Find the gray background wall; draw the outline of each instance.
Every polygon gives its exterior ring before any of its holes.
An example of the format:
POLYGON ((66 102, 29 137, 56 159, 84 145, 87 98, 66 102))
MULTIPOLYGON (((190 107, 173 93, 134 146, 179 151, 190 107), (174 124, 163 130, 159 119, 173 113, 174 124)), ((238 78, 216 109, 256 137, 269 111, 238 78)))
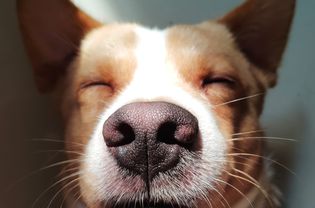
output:
MULTIPOLYGON (((17 183, 18 179, 50 163, 56 157, 58 153, 37 153, 38 149, 59 149, 61 145, 53 147, 51 142, 36 142, 30 140, 42 138, 60 139, 58 120, 47 97, 38 94, 34 86, 30 66, 24 51, 17 25, 15 10, 15 4, 13 0, 1 0, 0 5, 0 147, 0 208, 21 208, 30 207, 36 198, 53 180, 54 171, 41 171, 17 183), (7 187, 12 187, 9 191, 7 187)), ((299 0, 298 6, 289 44, 280 72, 280 77, 277 87, 268 93, 264 114, 262 118, 263 125, 269 136, 277 136, 299 140, 295 143, 285 142, 272 142, 270 146, 275 158, 287 165, 295 172, 295 176, 280 168, 276 168, 276 179, 283 189, 286 203, 285 207, 294 208, 298 207, 315 208, 315 161, 315 130, 314 126, 315 118, 315 90, 314 86, 315 78, 314 66, 315 62, 314 51, 315 21, 315 1, 299 0)), ((124 21, 134 21, 150 26, 163 27, 175 23, 194 23, 206 19, 218 17, 241 2, 240 0, 201 0, 197 1, 185 0, 132 0, 128 1, 124 0, 75 0, 79 5, 99 19, 105 22, 124 21)), ((45 194, 43 198, 52 197, 45 194)))

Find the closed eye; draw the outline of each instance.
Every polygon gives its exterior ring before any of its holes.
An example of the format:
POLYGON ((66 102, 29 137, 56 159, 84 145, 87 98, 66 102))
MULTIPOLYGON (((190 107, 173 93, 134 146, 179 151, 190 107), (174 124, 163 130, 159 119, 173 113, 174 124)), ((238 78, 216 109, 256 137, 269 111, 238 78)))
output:
POLYGON ((110 84, 103 81, 90 81, 92 82, 88 82, 81 84, 81 88, 80 86, 81 89, 85 89, 93 87, 107 87, 111 88, 111 85, 110 84))
POLYGON ((235 84, 236 83, 235 79, 232 78, 227 76, 213 76, 211 77, 207 77, 202 80, 202 86, 203 88, 209 86, 209 85, 218 84, 226 85, 230 86, 235 84))

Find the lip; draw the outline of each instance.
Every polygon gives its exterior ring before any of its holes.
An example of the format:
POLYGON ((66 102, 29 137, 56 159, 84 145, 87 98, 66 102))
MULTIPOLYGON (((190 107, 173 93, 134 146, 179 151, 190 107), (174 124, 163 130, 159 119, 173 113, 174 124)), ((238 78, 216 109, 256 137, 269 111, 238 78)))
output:
MULTIPOLYGON (((171 199, 168 195, 169 188, 172 188, 172 179, 174 180, 174 177, 182 183, 187 185, 186 180, 192 181, 194 180, 193 176, 190 171, 186 170, 189 169, 184 167, 179 169, 182 171, 178 171, 174 172, 168 174, 173 176, 173 179, 158 178, 151 182, 146 181, 142 178, 138 178, 142 183, 138 187, 132 186, 126 182, 126 184, 122 183, 120 188, 115 190, 120 190, 121 192, 108 199, 103 202, 106 208, 188 208, 192 207, 195 198, 191 196, 183 194, 175 194, 171 199), (181 178, 182 175, 185 175, 185 177, 181 178), (163 196, 165 193, 165 199, 163 196), (121 193, 126 193, 122 195, 121 193)), ((124 173, 128 172, 128 170, 124 173)))
POLYGON ((150 203, 146 202, 142 203, 126 203, 122 202, 117 204, 112 208, 131 208, 129 207, 136 208, 190 208, 186 206, 182 206, 174 203, 167 203, 163 202, 153 203, 154 202, 150 203))

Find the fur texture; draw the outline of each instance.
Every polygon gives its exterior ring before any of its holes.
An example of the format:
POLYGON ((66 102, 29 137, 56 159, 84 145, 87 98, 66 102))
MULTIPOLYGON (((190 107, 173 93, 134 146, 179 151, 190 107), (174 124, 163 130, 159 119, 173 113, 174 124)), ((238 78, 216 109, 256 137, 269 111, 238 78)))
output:
POLYGON ((280 63, 287 39, 294 8, 294 0, 250 0, 218 21, 208 21, 193 25, 179 25, 161 30, 148 28, 135 24, 121 24, 101 25, 65 0, 50 1, 46 0, 20 0, 18 5, 22 30, 40 90, 53 91, 58 97, 58 101, 65 124, 65 148, 72 163, 64 168, 65 188, 68 198, 76 201, 75 192, 79 193, 78 206, 93 208, 108 207, 127 207, 135 203, 144 204, 162 203, 179 207, 243 207, 275 207, 279 205, 272 193, 273 186, 267 176, 267 169, 264 165, 264 144, 259 123, 265 92, 276 83, 276 69, 280 63), (162 101, 174 104, 187 110, 197 118, 199 126, 197 151, 182 151, 178 165, 171 169, 157 174, 147 191, 146 183, 139 175, 132 175, 119 167, 106 146, 102 133, 104 122, 117 110, 125 105, 140 102, 162 101), (67 40, 71 40, 76 47, 58 41, 49 35, 52 31, 62 34, 67 40), (60 17, 45 16, 45 11, 49 8, 50 12, 64 11, 60 17), (41 15, 46 17, 44 21, 33 24, 41 15))

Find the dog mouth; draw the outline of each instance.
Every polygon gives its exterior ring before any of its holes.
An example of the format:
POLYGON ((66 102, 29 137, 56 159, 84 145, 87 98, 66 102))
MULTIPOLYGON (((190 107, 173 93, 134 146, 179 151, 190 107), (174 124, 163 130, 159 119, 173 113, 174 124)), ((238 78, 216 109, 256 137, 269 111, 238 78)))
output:
POLYGON ((203 133, 199 127, 199 121, 193 114, 181 107, 174 104, 162 102, 140 102, 125 105, 112 114, 104 123, 102 130, 102 136, 92 140, 87 153, 94 156, 98 151, 105 161, 95 164, 95 159, 89 158, 85 162, 87 170, 92 174, 84 174, 83 182, 97 195, 93 196, 86 192, 86 198, 92 198, 86 202, 93 204, 93 200, 107 208, 122 208, 126 207, 145 208, 149 207, 180 208, 194 207, 195 203, 202 202, 202 197, 213 188, 214 182, 213 178, 220 177, 221 171, 221 165, 211 161, 223 157, 224 152, 213 148, 209 142, 202 142, 202 137, 212 136, 214 141, 222 142, 222 148, 224 144, 220 134, 214 136, 203 133), (105 142, 99 145, 99 138, 103 138, 105 142), (211 150, 206 152, 202 149, 211 150), (99 190, 93 187, 100 187, 99 190))
MULTIPOLYGON (((132 195, 130 200, 127 193, 127 195, 121 196, 121 199, 120 199, 116 197, 112 198, 109 202, 109 206, 104 206, 107 208, 190 208, 192 204, 190 203, 195 202, 195 198, 188 197, 191 199, 187 200, 188 196, 186 197, 178 196, 174 196, 171 198, 168 197, 164 198, 165 197, 159 198, 161 197, 156 196, 156 193, 151 193, 150 188, 146 187, 149 184, 146 184, 141 192, 142 193, 136 192, 135 192, 133 196, 132 195)), ((167 191, 164 189, 166 184, 165 184, 159 180, 158 181, 159 187, 155 189, 159 191, 167 191)))

